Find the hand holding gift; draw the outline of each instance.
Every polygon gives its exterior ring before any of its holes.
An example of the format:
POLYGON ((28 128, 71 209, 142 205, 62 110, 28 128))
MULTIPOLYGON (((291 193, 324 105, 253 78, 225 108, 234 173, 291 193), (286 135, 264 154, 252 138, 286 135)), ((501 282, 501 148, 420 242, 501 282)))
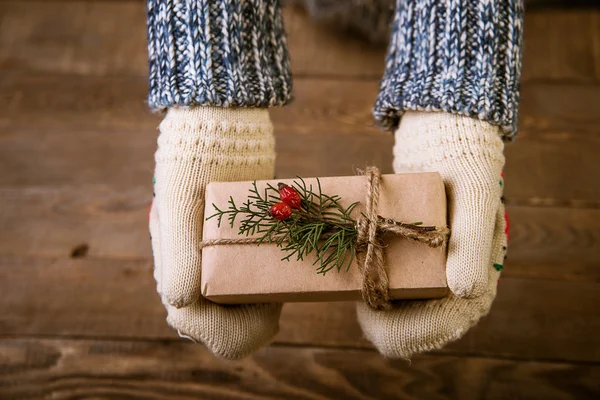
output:
POLYGON ((204 343, 214 353, 227 358, 240 358, 268 343, 277 332, 281 304, 266 304, 223 306, 204 300, 200 294, 201 249, 199 245, 202 237, 205 185, 211 181, 232 181, 273 178, 275 159, 273 129, 266 109, 236 109, 209 107, 171 108, 161 124, 156 155, 155 196, 150 214, 150 228, 155 264, 154 275, 157 282, 157 289, 168 312, 167 322, 182 335, 204 343))
POLYGON ((504 164, 503 145, 498 127, 471 118, 443 113, 406 112, 395 135, 394 160, 394 172, 436 171, 440 173, 446 186, 451 234, 448 246, 448 256, 446 272, 452 294, 444 299, 421 302, 403 302, 391 311, 374 312, 363 304, 357 304, 358 319, 366 336, 384 356, 409 358, 413 354, 440 348, 449 342, 460 338, 488 312, 496 294, 496 287, 506 252, 506 240, 504 207, 501 201, 503 184, 501 176, 504 164))

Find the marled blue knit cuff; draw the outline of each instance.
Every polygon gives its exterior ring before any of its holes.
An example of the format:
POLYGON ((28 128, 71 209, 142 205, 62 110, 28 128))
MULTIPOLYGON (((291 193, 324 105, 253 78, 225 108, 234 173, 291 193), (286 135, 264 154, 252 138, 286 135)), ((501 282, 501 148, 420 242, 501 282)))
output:
POLYGON ((516 133, 521 65, 523 8, 522 0, 398 0, 386 62, 386 69, 374 109, 375 119, 387 130, 397 129, 401 115, 408 110, 442 111, 474 117, 502 127, 505 139, 511 139, 516 133))
POLYGON ((291 88, 291 76, 287 46, 279 4, 278 0, 148 0, 149 103, 150 109, 162 109, 166 107, 195 105, 263 107, 284 105, 290 98, 291 88))

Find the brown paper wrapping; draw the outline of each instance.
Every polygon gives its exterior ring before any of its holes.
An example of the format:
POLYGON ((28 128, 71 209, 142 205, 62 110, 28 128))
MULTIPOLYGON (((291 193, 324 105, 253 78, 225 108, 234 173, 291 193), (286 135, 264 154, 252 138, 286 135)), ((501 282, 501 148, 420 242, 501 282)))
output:
MULTIPOLYGON (((286 253, 274 244, 263 243, 259 246, 254 244, 218 245, 202 248, 202 292, 205 297, 217 303, 232 304, 267 302, 303 302, 360 300, 361 274, 355 260, 349 271, 330 271, 325 275, 317 274, 313 257, 300 261, 280 261, 286 253)), ((392 299, 423 299, 444 297, 448 291, 445 272, 446 252, 443 248, 431 248, 425 244, 386 234, 385 260, 389 283, 389 294, 392 299)), ((443 183, 438 173, 382 175, 378 215, 404 222, 421 222, 425 225, 446 226, 446 198, 443 183)), ((345 207, 356 201, 362 203, 352 212, 355 219, 364 209, 366 184, 364 176, 320 178, 322 193, 341 196, 341 204, 345 207)), ((247 200, 252 182, 215 182, 208 185, 206 191, 205 218, 214 214, 213 203, 223 210, 228 208, 228 200, 231 195, 238 205, 247 200)), ((203 240, 239 238, 237 223, 232 229, 226 220, 218 227, 217 218, 204 221, 203 240)), ((258 189, 264 188, 269 181, 275 186, 280 181, 291 185, 294 179, 278 179, 257 182, 258 189)), ((316 190, 316 178, 304 180, 316 190)))

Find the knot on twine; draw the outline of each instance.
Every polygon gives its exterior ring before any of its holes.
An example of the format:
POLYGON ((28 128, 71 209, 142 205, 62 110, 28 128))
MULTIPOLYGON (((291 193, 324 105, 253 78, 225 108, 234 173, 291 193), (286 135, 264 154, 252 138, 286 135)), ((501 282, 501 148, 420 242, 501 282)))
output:
POLYGON ((385 268, 383 235, 390 233, 428 244, 431 247, 439 247, 445 245, 449 230, 445 227, 439 227, 421 226, 399 222, 381 217, 377 213, 379 199, 381 174, 378 168, 371 166, 364 171, 358 171, 365 175, 367 188, 366 193, 365 211, 358 219, 356 224, 357 232, 356 255, 362 275, 362 283, 361 292, 363 299, 368 306, 375 310, 385 310, 391 308, 391 304, 388 291, 389 281, 385 268))

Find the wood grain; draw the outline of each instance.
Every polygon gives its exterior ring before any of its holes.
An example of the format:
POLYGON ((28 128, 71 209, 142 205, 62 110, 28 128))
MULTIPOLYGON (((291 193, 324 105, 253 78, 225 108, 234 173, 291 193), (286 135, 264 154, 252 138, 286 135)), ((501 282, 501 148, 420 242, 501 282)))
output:
POLYGON ((568 80, 584 82, 597 82, 600 78, 600 68, 598 63, 600 52, 600 43, 597 39, 600 35, 600 22, 597 9, 585 10, 568 10, 562 9, 526 13, 523 58, 523 77, 525 81, 533 79, 554 80, 568 80))
MULTIPOLYGON (((58 1, 2 1, 0 5, 0 68, 18 70, 41 71, 93 75, 129 74, 147 76, 146 35, 144 1, 107 2, 103 1, 70 2, 58 1)), ((600 77, 600 43, 596 39, 600 33, 599 10, 567 10, 560 9, 526 13, 523 73, 523 81, 556 79, 582 82, 597 82, 600 77)), ((288 7, 283 10, 294 75, 327 77, 380 79, 384 67, 385 49, 370 45, 357 38, 346 37, 325 26, 313 23, 299 10, 288 7)))
MULTIPOLYGON (((159 115, 149 115, 145 102, 147 83, 144 1, 0 1, 0 399, 45 398, 256 399, 260 398, 459 399, 588 399, 600 397, 600 315, 600 268, 600 163, 596 162, 600 149, 600 9, 554 10, 527 13, 520 128, 518 144, 507 146, 506 199, 513 223, 509 256, 492 312, 461 340, 434 354, 416 357, 411 364, 381 358, 362 335, 351 303, 285 305, 280 330, 273 345, 240 362, 228 362, 214 358, 205 348, 178 338, 165 322, 165 312, 156 294, 146 223, 159 115)), ((277 176, 350 175, 353 167, 374 164, 390 173, 392 137, 373 128, 370 112, 381 75, 385 49, 372 47, 357 39, 342 37, 326 26, 316 26, 297 10, 284 11, 295 78, 294 104, 271 112, 277 134, 277 176)))
POLYGON ((415 357, 411 364, 396 360, 387 360, 370 351, 277 347, 267 348, 242 361, 229 362, 216 358, 201 346, 180 342, 82 340, 11 339, 0 341, 0 358, 4 360, 0 377, 0 399, 47 398, 60 399, 85 397, 91 398, 198 399, 342 399, 504 399, 508 398, 551 399, 593 398, 600 395, 600 366, 535 362, 521 363, 509 360, 434 355, 415 357))
MULTIPOLYGON (((0 77, 0 169, 7 172, 0 176, 0 186, 39 186, 85 184, 109 184, 119 188, 147 184, 151 177, 159 116, 149 114, 144 104, 145 84, 143 78, 119 77, 87 77, 6 73, 0 77)), ((599 207, 600 181, 589 178, 600 174, 597 155, 600 151, 600 117, 594 105, 600 104, 600 86, 531 84, 523 86, 522 105, 522 127, 517 143, 507 146, 506 198, 514 204, 526 204, 560 206, 599 207)), ((377 89, 376 82, 356 82, 350 86, 345 81, 302 79, 296 83, 296 101, 287 108, 273 110, 272 115, 278 140, 277 176, 346 175, 352 173, 353 168, 373 163, 390 173, 392 136, 379 131, 371 125, 370 108, 377 89)))
MULTIPOLYGON (((99 338, 104 337, 127 338, 172 338, 176 335, 164 323, 165 313, 155 292, 155 284, 151 274, 151 262, 98 259, 48 259, 1 257, 0 262, 0 331, 3 336, 57 335, 99 338)), ((599 362, 600 358, 600 317, 596 311, 600 298, 600 283, 587 281, 558 281, 503 278, 500 283, 498 298, 490 315, 462 339, 442 351, 453 353, 506 356, 517 358, 599 362)), ((281 331, 275 340, 279 343, 352 347, 368 347, 356 322, 353 303, 297 303, 285 305, 281 322, 281 331)))

